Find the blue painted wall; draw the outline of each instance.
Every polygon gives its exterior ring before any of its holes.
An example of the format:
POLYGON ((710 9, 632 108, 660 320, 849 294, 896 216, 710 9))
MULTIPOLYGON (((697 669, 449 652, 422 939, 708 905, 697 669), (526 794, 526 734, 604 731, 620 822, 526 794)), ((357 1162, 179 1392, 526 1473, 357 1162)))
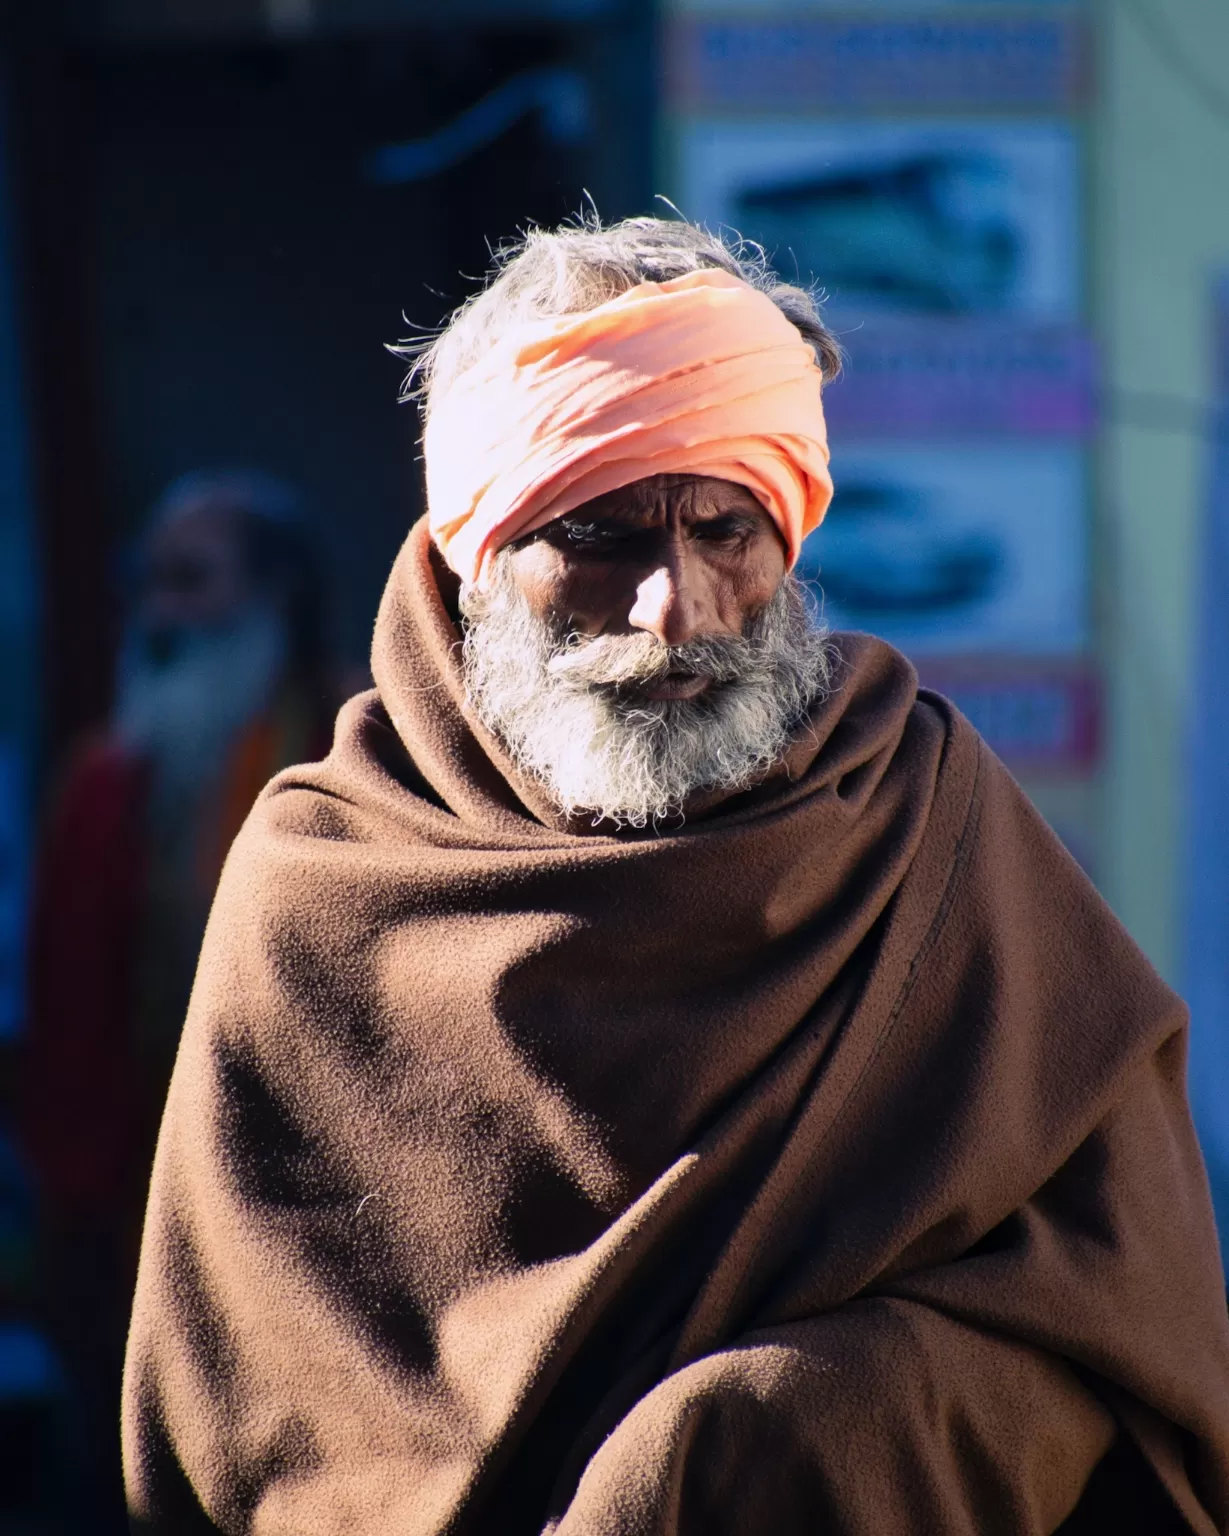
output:
POLYGON ((1187 864, 1185 930, 1187 947, 1184 990, 1192 1012, 1190 1087, 1192 1103, 1211 1178, 1223 1253, 1229 1252, 1229 276, 1217 282, 1215 298, 1219 398, 1210 415, 1208 492, 1200 540, 1200 585, 1189 735, 1189 792, 1186 804, 1187 864))
POLYGON ((9 157, 8 82, 0 74, 0 1043, 18 1033, 21 1025, 21 987, 33 768, 38 738, 37 637, 37 598, 27 416, 21 365, 22 352, 15 250, 13 182, 9 157))

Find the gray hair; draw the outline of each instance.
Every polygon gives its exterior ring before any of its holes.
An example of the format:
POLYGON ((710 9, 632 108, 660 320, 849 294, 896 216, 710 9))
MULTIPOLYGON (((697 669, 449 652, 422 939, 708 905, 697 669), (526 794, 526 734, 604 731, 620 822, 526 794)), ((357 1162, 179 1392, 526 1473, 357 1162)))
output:
POLYGON ((742 279, 771 299, 811 346, 826 382, 840 373, 841 347, 822 320, 815 292, 781 281, 772 269, 763 248, 732 234, 728 238, 686 221, 639 216, 605 227, 594 214, 552 230, 535 228, 496 251, 493 269, 484 288, 461 305, 434 339, 401 341, 388 349, 411 363, 401 398, 422 400, 424 418, 430 415, 432 400, 444 394, 456 378, 479 360, 511 325, 531 319, 586 312, 645 281, 666 281, 698 270, 718 268, 742 279))
POLYGON ((504 744, 520 768, 539 781, 562 811, 619 829, 656 827, 684 813, 691 796, 711 790, 733 793, 757 783, 783 760, 794 732, 829 690, 836 658, 804 586, 790 573, 743 635, 707 635, 670 647, 646 632, 585 637, 536 614, 512 575, 507 549, 496 556, 488 586, 463 592, 460 605, 466 621, 462 657, 468 699, 481 720, 504 744), (711 687, 697 699, 652 700, 643 689, 675 669, 709 679, 711 687))

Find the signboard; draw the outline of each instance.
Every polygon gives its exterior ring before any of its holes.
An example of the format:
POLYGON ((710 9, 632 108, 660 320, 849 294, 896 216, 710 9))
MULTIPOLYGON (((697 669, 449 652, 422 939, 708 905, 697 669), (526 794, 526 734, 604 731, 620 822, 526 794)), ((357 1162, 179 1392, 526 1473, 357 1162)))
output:
POLYGON ((1095 424, 1092 344, 1077 320, 1081 287, 1078 155, 1071 130, 1054 123, 758 121, 704 120, 680 123, 676 164, 678 201, 688 216, 715 228, 729 227, 764 246, 782 276, 819 286, 848 357, 847 375, 828 392, 833 432, 850 436, 1087 435, 1095 424))
POLYGON ((1068 326, 1025 327, 972 320, 940 322, 871 322, 841 337, 848 359, 843 375, 825 391, 825 406, 832 437, 934 437, 1004 435, 1083 437, 1094 429, 1096 418, 1094 357, 1090 339, 1080 328, 1068 326))
POLYGON ((989 654, 1056 656, 1078 652, 1087 642, 1086 533, 1083 454, 1073 444, 948 446, 888 444, 835 447, 832 465, 837 492, 826 521, 804 544, 797 571, 822 593, 825 617, 833 628, 866 630, 881 635, 911 656, 989 654))
POLYGON ((744 122, 700 119, 679 124, 676 180, 671 192, 687 217, 716 229, 725 225, 764 246, 782 276, 822 287, 834 312, 860 320, 872 314, 1016 317, 1033 321, 1072 323, 1078 315, 1081 288, 1078 160, 1073 135, 1060 124, 810 122, 803 120, 744 122))
POLYGON ((1062 7, 1016 13, 938 11, 930 14, 819 14, 798 12, 740 16, 677 15, 668 26, 666 45, 666 95, 684 107, 826 112, 876 111, 895 109, 1069 110, 1079 106, 1085 96, 1088 52, 1083 21, 1062 7))
POLYGON ((1086 775, 1095 768, 1100 750, 1102 727, 1102 698, 1099 676, 1084 662, 988 661, 924 660, 920 670, 920 683, 952 700, 993 749, 1019 775, 1086 775))

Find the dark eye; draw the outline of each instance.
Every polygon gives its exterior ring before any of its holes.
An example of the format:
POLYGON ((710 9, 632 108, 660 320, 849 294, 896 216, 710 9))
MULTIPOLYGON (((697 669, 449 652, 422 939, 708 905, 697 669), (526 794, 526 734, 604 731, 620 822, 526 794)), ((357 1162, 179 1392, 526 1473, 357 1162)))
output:
POLYGON ((559 520, 557 526, 569 547, 587 551, 612 550, 625 543, 635 534, 636 530, 614 522, 585 522, 564 517, 559 520))
POLYGON ((696 524, 693 530, 693 536, 707 542, 732 544, 745 541, 753 531, 754 526, 748 518, 738 515, 730 515, 707 520, 696 524))

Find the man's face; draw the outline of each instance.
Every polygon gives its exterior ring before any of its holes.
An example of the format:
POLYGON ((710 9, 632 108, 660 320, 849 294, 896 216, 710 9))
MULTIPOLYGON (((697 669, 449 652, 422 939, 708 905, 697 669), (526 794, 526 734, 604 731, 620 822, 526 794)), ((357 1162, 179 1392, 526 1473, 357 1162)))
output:
POLYGON ((252 581, 239 519, 233 510, 207 502, 185 508, 152 530, 145 552, 138 609, 139 622, 150 632, 213 629, 232 623, 253 599, 252 581))
POLYGON ((620 826, 645 827, 691 806, 696 796, 735 792, 761 778, 779 762, 795 727, 827 686, 829 652, 799 583, 786 574, 786 552, 773 524, 749 492, 721 480, 662 475, 596 499, 496 555, 486 587, 463 592, 465 674, 471 702, 482 720, 567 812, 620 826))
MULTIPOLYGON (((753 494, 742 486, 711 477, 661 474, 600 496, 535 532, 507 553, 509 574, 535 615, 560 630, 586 638, 644 633, 666 646, 682 646, 702 637, 740 637, 775 596, 786 572, 786 550, 775 525, 753 494)), ((656 700, 696 698, 710 687, 709 678, 674 671, 640 690, 643 697, 656 700)))
POLYGON ((162 782, 178 792, 204 783, 218 771, 238 733, 265 708, 282 675, 286 656, 286 627, 280 603, 254 580, 239 513, 224 505, 203 501, 178 508, 150 531, 143 554, 140 589, 120 660, 116 725, 122 739, 154 760, 162 782))

